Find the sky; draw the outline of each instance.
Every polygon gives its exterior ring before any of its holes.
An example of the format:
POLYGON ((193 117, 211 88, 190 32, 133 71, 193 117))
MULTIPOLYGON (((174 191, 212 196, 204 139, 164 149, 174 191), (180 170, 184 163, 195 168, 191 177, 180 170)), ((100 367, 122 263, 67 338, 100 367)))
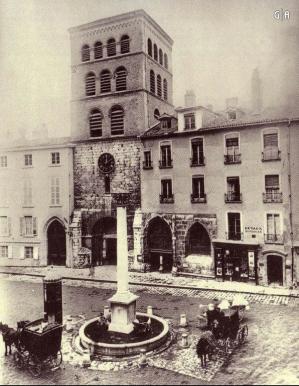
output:
POLYGON ((68 28, 99 19, 138 9, 144 9, 174 40, 172 57, 173 67, 174 106, 184 105, 185 90, 194 89, 198 104, 205 105, 212 104, 216 110, 225 108, 225 98, 238 97, 240 105, 250 107, 250 82, 253 69, 258 67, 263 81, 264 106, 272 105, 281 101, 289 94, 297 92, 299 81, 299 53, 299 1, 293 0, 114 0, 0 0, 0 67, 1 97, 0 108, 2 132, 8 130, 22 132, 35 130, 46 126, 51 136, 69 135, 70 125, 70 45, 68 28), (290 20, 275 20, 274 15, 275 10, 289 10, 290 20))

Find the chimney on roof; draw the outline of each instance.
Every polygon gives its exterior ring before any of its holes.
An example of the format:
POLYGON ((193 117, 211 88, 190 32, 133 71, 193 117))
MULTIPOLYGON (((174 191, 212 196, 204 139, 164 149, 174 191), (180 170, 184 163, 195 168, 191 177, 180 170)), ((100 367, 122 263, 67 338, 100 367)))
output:
POLYGON ((253 71, 251 81, 251 104, 252 112, 256 114, 260 113, 262 109, 262 84, 258 69, 259 68, 255 68, 253 71))
POLYGON ((226 101, 226 108, 229 109, 236 109, 238 105, 238 98, 236 97, 230 97, 232 98, 227 98, 226 101))
POLYGON ((192 107, 196 106, 196 98, 195 94, 193 90, 187 90, 185 94, 185 107, 192 107))

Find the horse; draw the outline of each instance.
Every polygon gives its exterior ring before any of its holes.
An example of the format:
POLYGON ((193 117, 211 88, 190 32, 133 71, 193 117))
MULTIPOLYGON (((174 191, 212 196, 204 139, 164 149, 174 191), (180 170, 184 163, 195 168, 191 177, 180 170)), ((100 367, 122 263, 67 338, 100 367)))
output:
POLYGON ((196 346, 196 351, 197 355, 201 360, 201 366, 206 368, 207 364, 207 358, 210 359, 210 357, 213 352, 215 345, 214 343, 215 339, 212 332, 210 331, 205 331, 199 339, 196 346))
POLYGON ((18 331, 14 330, 16 329, 11 328, 6 324, 4 324, 0 322, 0 330, 2 334, 3 340, 5 344, 5 356, 9 355, 8 354, 8 347, 9 349, 9 354, 11 354, 11 347, 13 343, 16 347, 18 345, 19 335, 18 331))

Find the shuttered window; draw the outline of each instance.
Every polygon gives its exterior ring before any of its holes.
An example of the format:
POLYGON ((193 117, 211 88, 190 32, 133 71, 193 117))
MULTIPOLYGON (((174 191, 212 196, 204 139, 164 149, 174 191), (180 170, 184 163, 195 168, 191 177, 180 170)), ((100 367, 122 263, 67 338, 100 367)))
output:
POLYGON ((162 82, 161 77, 158 73, 157 78, 157 95, 160 97, 162 97, 162 82))
POLYGON ((95 59, 99 59, 103 57, 103 47, 102 42, 99 41, 94 44, 94 57, 95 59))
POLYGON ((115 74, 116 82, 116 91, 122 91, 127 89, 127 71, 124 67, 120 67, 116 70, 115 74))
POLYGON ((108 40, 107 45, 107 55, 110 56, 115 56, 116 54, 116 43, 114 38, 112 38, 108 40))
POLYGON ((130 40, 128 35, 125 35, 121 37, 120 44, 121 54, 130 52, 130 40))
POLYGON ((20 232, 21 236, 36 236, 37 234, 37 218, 35 217, 30 216, 20 217, 20 232))
POLYGON ((162 65, 163 65, 163 54, 162 49, 159 49, 159 64, 162 65))
POLYGON ((272 133, 270 134, 264 134, 264 148, 272 147, 273 148, 277 148, 278 146, 278 134, 276 133, 272 133))
POLYGON ((93 73, 88 73, 85 80, 85 90, 86 96, 92 96, 96 94, 96 83, 95 74, 93 73))
POLYGON ((89 61, 90 59, 90 49, 88 45, 84 45, 81 50, 81 58, 82 62, 89 61))
POLYGON ((124 112, 122 107, 120 106, 113 106, 111 109, 110 113, 111 125, 111 135, 119 135, 124 134, 124 112))
POLYGON ((60 205, 60 178, 58 177, 51 177, 50 183, 51 185, 50 190, 50 194, 51 198, 50 201, 51 205, 60 205))
POLYGON ((155 94, 155 74, 153 70, 151 70, 150 73, 150 91, 155 94))
POLYGON ((32 204, 32 182, 30 179, 26 179, 27 180, 24 180, 23 191, 24 197, 24 201, 23 199, 24 206, 31 206, 32 204))
POLYGON ((168 98, 168 84, 166 79, 164 79, 163 82, 163 96, 164 100, 166 100, 167 102, 168 98))
POLYGON ((102 114, 99 109, 94 109, 90 112, 89 121, 90 137, 101 137, 102 135, 102 114))
POLYGON ((111 90, 111 75, 109 70, 104 70, 101 72, 100 79, 100 89, 101 93, 110 92, 111 90))
POLYGON ((156 60, 157 62, 158 58, 158 49, 156 44, 154 44, 154 60, 156 60))

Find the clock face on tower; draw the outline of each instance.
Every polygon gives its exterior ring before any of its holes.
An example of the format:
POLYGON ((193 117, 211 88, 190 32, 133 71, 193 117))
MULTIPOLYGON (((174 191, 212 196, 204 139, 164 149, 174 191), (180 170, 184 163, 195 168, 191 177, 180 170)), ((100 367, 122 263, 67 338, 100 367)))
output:
POLYGON ((99 158, 98 163, 99 169, 101 172, 106 174, 109 173, 113 172, 115 169, 115 162, 114 158, 111 154, 107 153, 103 153, 99 158))

